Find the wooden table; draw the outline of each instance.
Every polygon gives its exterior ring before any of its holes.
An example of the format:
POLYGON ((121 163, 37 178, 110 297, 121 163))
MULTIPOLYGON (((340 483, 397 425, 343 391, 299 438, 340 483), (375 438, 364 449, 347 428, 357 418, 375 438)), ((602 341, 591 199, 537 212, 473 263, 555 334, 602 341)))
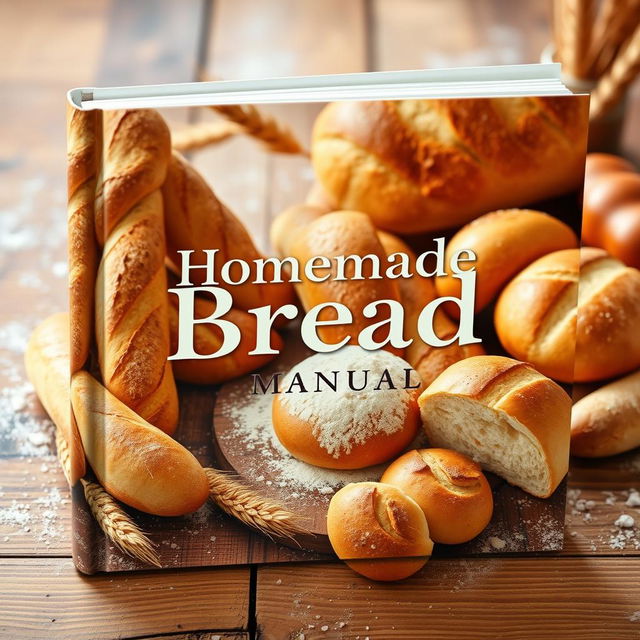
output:
MULTIPOLYGON (((546 1, 413 0, 217 0, 149 1, 105 0, 53 2, 25 0, 0 4, 1 98, 0 170, 3 178, 0 199, 0 443, 0 636, 4 638, 75 639, 148 638, 183 639, 400 638, 618 639, 640 637, 640 534, 635 527, 627 540, 613 524, 621 512, 640 513, 623 505, 630 487, 640 488, 640 469, 627 459, 598 470, 579 468, 572 475, 564 551, 558 556, 443 559, 431 561, 423 572, 402 584, 371 584, 337 563, 190 570, 84 577, 75 572, 70 556, 68 491, 57 463, 42 411, 25 386, 21 352, 28 332, 43 315, 65 307, 65 259, 64 90, 75 85, 188 81, 202 71, 223 79, 471 64, 534 62, 550 36, 546 1)), ((235 166, 251 163, 251 174, 220 178, 223 168, 213 149, 199 155, 197 162, 223 198, 249 222, 264 244, 269 219, 302 189, 288 178, 304 159, 267 156, 251 141, 238 139, 227 144, 235 166)), ((625 148, 630 155, 640 155, 640 111, 636 94, 629 114, 625 148)), ((173 124, 202 116, 177 110, 172 116, 173 124)), ((309 123, 293 119, 292 124, 301 133, 309 123)))

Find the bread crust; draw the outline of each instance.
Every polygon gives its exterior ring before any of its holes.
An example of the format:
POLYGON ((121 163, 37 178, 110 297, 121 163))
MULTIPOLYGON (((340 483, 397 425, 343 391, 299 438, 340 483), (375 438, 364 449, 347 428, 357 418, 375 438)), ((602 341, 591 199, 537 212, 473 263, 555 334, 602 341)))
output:
POLYGON ((428 560, 433 547, 426 518, 417 503, 397 488, 380 483, 364 482, 346 485, 333 496, 327 513, 327 529, 331 544, 338 557, 346 561, 347 565, 355 571, 373 580, 391 581, 404 579, 419 570, 428 560))
POLYGON ((571 448, 572 455, 584 457, 602 457, 620 454, 640 446, 640 371, 637 371, 602 387, 582 398, 574 406, 572 411, 571 448))

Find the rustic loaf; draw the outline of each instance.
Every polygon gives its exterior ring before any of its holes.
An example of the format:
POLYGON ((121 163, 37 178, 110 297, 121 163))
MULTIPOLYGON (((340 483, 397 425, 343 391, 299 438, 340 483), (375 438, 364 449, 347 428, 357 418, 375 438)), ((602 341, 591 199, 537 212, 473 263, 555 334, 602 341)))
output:
POLYGON ((583 96, 566 97, 528 97, 489 99, 406 100, 369 102, 336 102, 325 107, 315 122, 312 143, 312 162, 318 179, 337 208, 358 210, 368 213, 379 228, 400 233, 414 233, 456 227, 487 211, 519 206, 569 192, 579 187, 583 176, 589 101, 583 96))

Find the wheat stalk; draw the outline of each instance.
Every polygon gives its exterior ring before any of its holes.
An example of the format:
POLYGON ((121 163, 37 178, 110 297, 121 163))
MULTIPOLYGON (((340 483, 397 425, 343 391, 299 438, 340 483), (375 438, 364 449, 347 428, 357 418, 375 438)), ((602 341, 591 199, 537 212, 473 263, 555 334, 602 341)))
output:
POLYGON ((270 501, 228 474, 212 468, 204 468, 209 484, 210 498, 215 504, 228 514, 236 518, 270 537, 284 537, 294 540, 294 534, 311 533, 298 525, 299 516, 289 511, 279 504, 270 501))
POLYGON ((86 500, 95 519, 103 532, 118 548, 126 554, 156 567, 161 567, 157 552, 148 538, 139 528, 111 495, 106 492, 102 486, 97 483, 82 478, 82 483, 86 500))
POLYGON ((184 152, 198 149, 210 145, 219 143, 227 139, 244 131, 243 127, 234 122, 223 120, 224 121, 206 122, 200 123, 188 126, 171 134, 173 148, 179 151, 184 152))
POLYGON ((246 133, 262 142, 270 151, 282 153, 308 155, 307 151, 303 148, 289 128, 279 122, 273 117, 260 111, 255 105, 213 105, 209 107, 223 116, 228 120, 240 125, 246 133))

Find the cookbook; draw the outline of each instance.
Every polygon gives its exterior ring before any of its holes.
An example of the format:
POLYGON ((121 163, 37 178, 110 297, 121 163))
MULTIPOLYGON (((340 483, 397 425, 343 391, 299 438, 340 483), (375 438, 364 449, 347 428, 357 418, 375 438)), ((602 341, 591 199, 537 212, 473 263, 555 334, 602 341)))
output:
POLYGON ((517 66, 111 88, 82 88, 69 91, 67 139, 70 310, 46 320, 32 337, 27 354, 28 373, 58 429, 58 451, 73 492, 74 559, 81 572, 310 560, 334 556, 371 580, 400 580, 423 568, 430 556, 550 552, 562 549, 573 383, 613 376, 600 334, 594 330, 588 359, 576 354, 578 280, 581 276, 580 303, 600 294, 614 267, 602 249, 579 249, 589 96, 572 94, 561 82, 557 65, 517 66), (266 184, 251 161, 227 150, 239 139, 259 147, 269 190, 294 182, 299 195, 276 210, 250 206, 266 184), (228 202, 221 194, 238 175, 244 175, 245 196, 228 202))

